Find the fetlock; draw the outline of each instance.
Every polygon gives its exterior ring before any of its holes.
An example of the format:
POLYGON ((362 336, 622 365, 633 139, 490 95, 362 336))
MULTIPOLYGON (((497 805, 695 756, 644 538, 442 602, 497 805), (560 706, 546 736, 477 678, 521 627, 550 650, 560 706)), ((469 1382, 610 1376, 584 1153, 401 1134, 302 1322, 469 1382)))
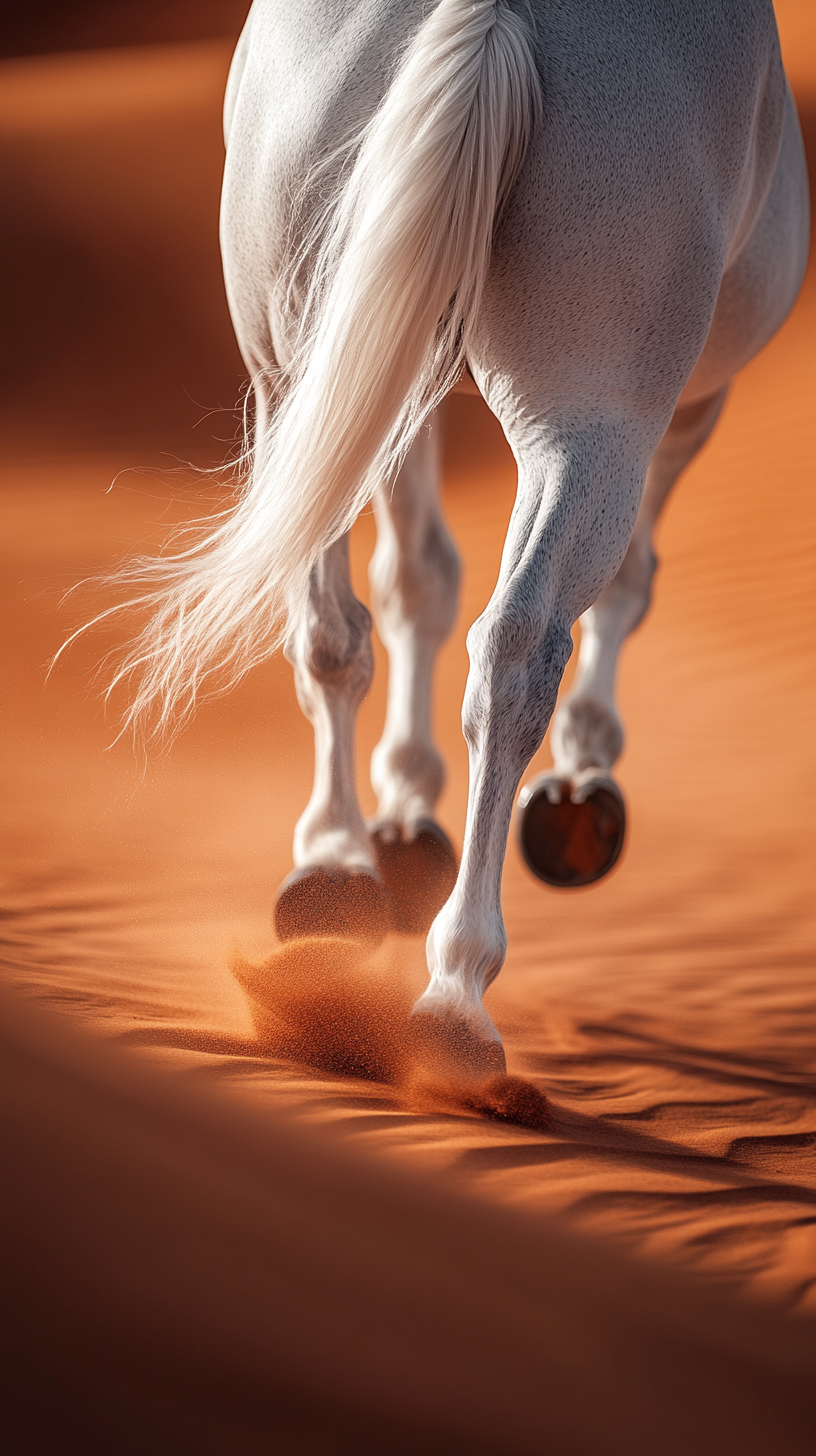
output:
POLYGON ((591 769, 598 769, 608 772, 619 756, 623 747, 623 730, 617 715, 609 705, 589 696, 567 698, 554 715, 551 731, 551 742, 555 771, 567 779, 591 769))
POLYGON ((443 759, 432 745, 413 739, 397 745, 378 745, 372 756, 371 780, 378 797, 377 821, 383 823, 392 823, 409 829, 419 821, 434 819, 434 808, 443 787, 445 773, 443 759))

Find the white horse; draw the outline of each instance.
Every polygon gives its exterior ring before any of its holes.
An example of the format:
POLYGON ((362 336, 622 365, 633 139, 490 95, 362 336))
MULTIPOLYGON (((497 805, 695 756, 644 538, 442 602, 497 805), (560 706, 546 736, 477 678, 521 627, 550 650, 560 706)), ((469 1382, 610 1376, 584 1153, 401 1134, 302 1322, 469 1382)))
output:
POLYGON ((621 840, 622 800, 610 772, 623 742, 613 694, 620 643, 646 613, 655 563, 651 531, 672 484, 711 433, 732 376, 780 327, 799 290, 807 253, 807 191, 801 139, 768 0, 297 0, 255 0, 228 78, 222 248, 232 318, 255 391, 252 463, 236 504, 187 550, 132 570, 154 612, 122 670, 139 675, 130 715, 135 723, 157 706, 159 730, 186 717, 201 687, 225 687, 284 640, 316 742, 315 790, 294 834, 294 872, 277 899, 278 934, 426 929, 430 984, 414 1009, 418 1035, 475 1078, 504 1069, 502 1042, 481 1001, 506 956, 499 887, 515 794, 549 724, 577 618, 583 625, 577 678, 553 725, 554 772, 527 792, 522 848, 542 877, 573 884, 608 869, 621 840), (432 412, 466 369, 501 424, 518 464, 518 490, 495 592, 467 638, 471 664, 462 716, 471 761, 468 810, 460 868, 433 814, 444 773, 429 727, 434 656, 454 622, 459 564, 438 507, 439 437, 432 412), (379 532, 371 569, 374 615, 389 656, 388 714, 371 769, 379 804, 376 824, 363 822, 353 775, 355 715, 371 679, 370 616, 350 588, 346 532, 372 498, 379 532), (547 839, 590 810, 597 846, 583 864, 547 839))

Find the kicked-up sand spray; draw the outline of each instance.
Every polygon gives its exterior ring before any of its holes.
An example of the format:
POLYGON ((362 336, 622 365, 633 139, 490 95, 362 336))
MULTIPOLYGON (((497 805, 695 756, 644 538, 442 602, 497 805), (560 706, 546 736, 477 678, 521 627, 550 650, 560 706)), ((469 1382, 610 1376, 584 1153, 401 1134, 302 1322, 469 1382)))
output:
POLYGON ((248 1000, 258 1042, 265 1052, 332 1073, 390 1084, 400 1099, 415 1110, 474 1114, 542 1131, 551 1123, 551 1111, 545 1095, 532 1083, 518 1076, 500 1075, 470 1082, 439 1045, 432 1049, 417 1033, 410 1014, 416 993, 395 939, 375 950, 367 943, 326 937, 291 941, 279 947, 259 966, 236 958, 231 968, 248 1000))

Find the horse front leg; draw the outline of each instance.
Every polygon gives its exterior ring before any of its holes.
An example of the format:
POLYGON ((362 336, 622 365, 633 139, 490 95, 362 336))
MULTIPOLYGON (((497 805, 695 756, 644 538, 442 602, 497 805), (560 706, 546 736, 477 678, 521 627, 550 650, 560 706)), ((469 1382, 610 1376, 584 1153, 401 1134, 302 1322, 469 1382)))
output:
POLYGON ((453 847, 435 817, 435 806, 444 782, 444 764, 432 737, 432 690, 435 659, 455 620, 460 572, 458 556, 440 511, 439 492, 441 427, 437 421, 430 430, 423 430, 413 445, 392 489, 382 488, 376 496, 377 546, 369 567, 376 624, 389 658, 387 713, 382 736, 371 758, 371 780, 379 798, 376 820, 369 827, 376 849, 378 866, 391 898, 392 928, 403 933, 425 933, 450 892, 457 872, 453 847))
POLYGON ((484 613, 468 634, 470 669, 463 710, 463 724, 470 757, 469 800, 461 866, 453 892, 431 927, 427 944, 430 985, 414 1007, 414 1029, 426 1057, 454 1067, 459 1075, 481 1078, 505 1070, 502 1042, 482 1002, 483 995, 500 970, 507 951, 501 908, 501 877, 514 799, 521 776, 542 741, 555 705, 559 683, 571 649, 571 625, 611 580, 620 565, 632 531, 654 434, 639 425, 628 430, 618 425, 555 436, 551 429, 537 449, 526 441, 519 451, 519 490, 505 546, 498 585, 484 613))
POLYGON ((519 801, 519 840, 526 863, 540 879, 559 888, 592 883, 609 872, 620 854, 625 834, 625 799, 611 771, 623 748, 624 734, 616 706, 615 689, 619 655, 625 638, 638 627, 649 609, 657 561, 652 540, 657 520, 676 481, 708 439, 720 415, 728 386, 709 398, 678 408, 650 463, 631 541, 615 578, 581 617, 581 639, 576 675, 570 692, 556 709, 550 732, 554 766, 522 789, 519 801))
POLYGON ((344 536, 325 552, 312 573, 307 611, 286 645, 286 656, 293 665, 299 703, 313 726, 315 738, 315 776, 311 799, 296 826, 293 845, 294 871, 279 889, 275 910, 275 927, 280 939, 333 935, 374 941, 384 938, 389 922, 388 899, 376 868, 375 852, 361 813, 356 792, 354 751, 357 710, 372 680, 371 617, 366 607, 354 596, 349 575, 348 538, 344 536))

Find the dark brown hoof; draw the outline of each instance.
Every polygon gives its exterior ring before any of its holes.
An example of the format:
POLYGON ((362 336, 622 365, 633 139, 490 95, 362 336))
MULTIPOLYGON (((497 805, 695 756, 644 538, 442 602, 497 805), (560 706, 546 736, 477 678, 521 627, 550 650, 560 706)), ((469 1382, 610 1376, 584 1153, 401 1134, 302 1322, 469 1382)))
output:
POLYGON ((432 922, 452 891, 457 872, 457 862, 451 843, 442 829, 433 820, 419 821, 414 837, 408 840, 402 827, 392 824, 374 824, 370 830, 377 857, 377 869, 390 898, 392 929, 397 933, 407 935, 427 934, 432 922))
POLYGON ((279 940, 286 941, 315 937, 329 937, 380 943, 389 930, 389 908, 387 891, 379 879, 365 870, 327 865, 305 867, 294 870, 279 887, 274 912, 274 925, 279 940))
POLYGON ((604 877, 618 861, 624 842, 626 824, 625 805, 619 789, 600 785, 590 790, 584 802, 577 804, 570 800, 571 785, 546 773, 521 791, 517 816, 518 843, 525 863, 540 880, 557 888, 570 888, 588 885, 604 877), (560 796, 559 802, 552 803, 546 791, 555 784, 560 796))

